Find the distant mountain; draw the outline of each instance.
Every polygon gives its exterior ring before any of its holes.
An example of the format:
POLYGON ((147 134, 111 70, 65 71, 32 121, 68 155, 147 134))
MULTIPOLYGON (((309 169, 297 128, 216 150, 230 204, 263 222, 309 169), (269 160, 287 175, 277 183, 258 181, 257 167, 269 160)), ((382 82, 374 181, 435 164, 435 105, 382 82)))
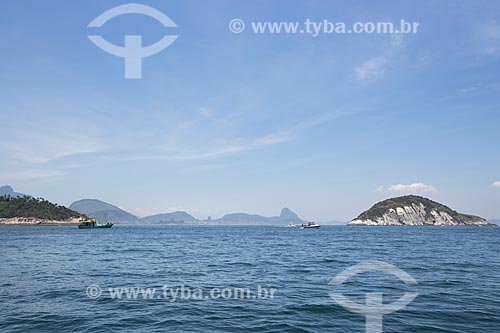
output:
POLYGON ((420 226, 482 226, 489 225, 487 221, 481 217, 459 213, 446 206, 428 199, 418 196, 411 195, 401 197, 388 199, 378 203, 368 210, 362 213, 347 225, 360 225, 383 226, 391 225, 420 226))
POLYGON ((270 223, 272 218, 262 216, 254 214, 238 213, 230 213, 232 214, 227 214, 222 217, 218 219, 212 221, 217 222, 223 224, 234 224, 238 225, 255 224, 263 224, 270 223))
POLYGON ((283 220, 300 220, 300 219, 296 213, 287 208, 283 208, 281 211, 280 215, 280 219, 283 220))
POLYGON ((287 208, 283 208, 279 216, 266 217, 254 214, 238 213, 227 214, 218 219, 208 220, 201 221, 184 211, 179 211, 161 214, 157 214, 140 218, 116 206, 97 199, 83 199, 72 203, 68 208, 72 210, 91 218, 96 219, 101 222, 107 221, 119 224, 157 224, 172 225, 185 224, 192 225, 201 224, 234 225, 285 225, 289 223, 301 224, 305 222, 295 213, 287 208))
POLYGON ((227 214, 222 217, 217 219, 211 221, 216 224, 233 225, 285 225, 291 222, 296 223, 304 223, 304 221, 294 212, 287 208, 283 208, 280 214, 280 216, 268 217, 263 216, 254 214, 238 213, 227 214))
POLYGON ((180 224, 212 224, 235 225, 285 225, 291 222, 298 224, 305 222, 295 213, 286 207, 281 210, 280 216, 268 217, 252 214, 239 213, 227 214, 218 219, 201 221, 184 211, 152 215, 141 218, 135 216, 111 204, 95 199, 85 199, 74 202, 70 206, 71 209, 103 222, 105 218, 110 222, 127 224, 128 223, 177 225, 180 224))
POLYGON ((135 216, 125 211, 116 206, 96 199, 84 199, 75 202, 71 204, 69 208, 76 211, 84 214, 99 221, 103 221, 106 219, 111 222, 119 224, 121 223, 125 224, 130 223, 136 223, 140 220, 135 216))
POLYGON ((26 196, 25 194, 14 192, 14 190, 10 185, 0 186, 0 196, 20 197, 26 196))
POLYGON ((148 216, 140 219, 140 222, 146 224, 197 224, 201 222, 191 215, 183 211, 177 211, 171 213, 159 214, 148 216))

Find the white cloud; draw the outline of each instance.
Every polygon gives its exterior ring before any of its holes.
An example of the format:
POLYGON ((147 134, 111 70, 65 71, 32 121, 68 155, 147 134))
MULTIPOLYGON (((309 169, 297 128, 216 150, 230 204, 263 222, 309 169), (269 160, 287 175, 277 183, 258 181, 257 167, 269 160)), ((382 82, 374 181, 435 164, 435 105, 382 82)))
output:
POLYGON ((497 181, 493 183, 492 186, 498 188, 500 188, 500 181, 497 181))
POLYGON ((363 63, 355 68, 354 71, 356 75, 359 80, 365 80, 379 77, 383 75, 384 71, 384 67, 386 63, 386 57, 380 56, 371 59, 363 63))
POLYGON ((399 184, 393 185, 389 187, 389 191, 393 193, 402 194, 413 194, 432 193, 436 193, 437 191, 435 187, 421 183, 414 183, 412 184, 399 184))

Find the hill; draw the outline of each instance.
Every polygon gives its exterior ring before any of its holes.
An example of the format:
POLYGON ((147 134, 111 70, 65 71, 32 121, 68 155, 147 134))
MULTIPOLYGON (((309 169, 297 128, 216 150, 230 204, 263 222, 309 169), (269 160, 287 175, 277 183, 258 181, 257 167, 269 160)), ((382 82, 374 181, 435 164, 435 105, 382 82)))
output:
POLYGON ((220 224, 233 225, 245 225, 262 224, 271 223, 270 218, 254 214, 240 213, 229 213, 218 219, 212 220, 215 222, 220 224))
POLYGON ((139 220, 141 223, 148 224, 196 224, 201 222, 191 215, 183 211, 178 211, 176 212, 162 214, 158 214, 145 217, 139 220))
POLYGON ((82 215, 82 214, 62 206, 50 202, 41 198, 35 198, 27 196, 14 197, 8 196, 0 196, 0 223, 34 223, 63 221, 68 222, 76 222, 82 215))
POLYGON ((347 225, 402 225, 443 226, 441 225, 454 226, 489 225, 486 220, 478 216, 463 214, 457 212, 444 205, 423 197, 412 195, 384 200, 376 204, 368 210, 362 213, 347 225))
POLYGON ((128 223, 136 223, 140 220, 135 216, 118 207, 100 200, 94 199, 84 199, 72 203, 69 208, 78 212, 86 215, 99 221, 103 221, 106 219, 111 222, 120 224, 121 223, 127 224, 128 223))
POLYGON ((280 216, 267 217, 259 215, 253 214, 239 213, 235 213, 227 214, 222 217, 218 219, 212 221, 217 224, 234 225, 285 225, 291 222, 298 224, 304 223, 304 221, 294 212, 287 208, 283 208, 281 211, 280 216))

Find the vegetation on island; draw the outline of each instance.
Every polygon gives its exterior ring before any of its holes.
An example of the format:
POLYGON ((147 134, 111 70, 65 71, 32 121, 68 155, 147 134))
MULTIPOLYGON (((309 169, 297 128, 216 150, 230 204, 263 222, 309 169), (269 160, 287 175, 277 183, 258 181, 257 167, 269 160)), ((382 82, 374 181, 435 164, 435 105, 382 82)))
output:
POLYGON ((32 218, 54 220, 60 221, 74 218, 85 217, 84 215, 75 211, 69 209, 63 206, 52 203, 42 198, 36 198, 28 196, 17 197, 5 196, 0 196, 0 218, 16 218, 20 217, 25 218, 32 218))
POLYGON ((423 197, 414 195, 409 195, 400 197, 388 199, 380 202, 376 204, 368 210, 360 214, 357 218, 357 220, 375 220, 381 217, 391 209, 395 209, 398 207, 412 206, 414 204, 420 206, 421 203, 425 208, 426 213, 429 215, 432 210, 435 210, 439 212, 444 212, 450 215, 451 217, 460 222, 475 222, 484 220, 481 217, 459 213, 444 205, 423 197))

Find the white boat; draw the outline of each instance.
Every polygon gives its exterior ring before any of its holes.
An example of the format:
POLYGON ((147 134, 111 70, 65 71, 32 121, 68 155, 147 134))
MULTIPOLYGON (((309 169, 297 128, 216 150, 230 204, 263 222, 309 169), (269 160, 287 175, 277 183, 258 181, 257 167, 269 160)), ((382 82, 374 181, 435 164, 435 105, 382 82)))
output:
POLYGON ((308 222, 307 224, 303 224, 301 225, 301 229, 315 228, 314 229, 320 228, 320 225, 315 223, 316 222, 308 222))
POLYGON ((293 223, 292 222, 288 223, 287 227, 295 227, 297 226, 293 223))

